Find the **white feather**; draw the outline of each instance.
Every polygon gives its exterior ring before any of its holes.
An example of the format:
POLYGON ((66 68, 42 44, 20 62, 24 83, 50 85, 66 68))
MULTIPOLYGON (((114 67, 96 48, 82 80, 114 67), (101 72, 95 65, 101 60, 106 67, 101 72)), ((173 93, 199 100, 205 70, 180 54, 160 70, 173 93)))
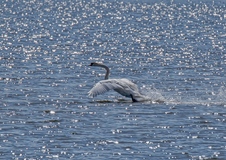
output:
POLYGON ((131 94, 135 94, 133 93, 138 92, 138 89, 136 85, 127 79, 110 79, 108 80, 103 80, 99 82, 88 92, 90 94, 88 95, 94 97, 96 96, 104 93, 110 90, 114 90, 124 96, 129 97, 131 98, 131 94))

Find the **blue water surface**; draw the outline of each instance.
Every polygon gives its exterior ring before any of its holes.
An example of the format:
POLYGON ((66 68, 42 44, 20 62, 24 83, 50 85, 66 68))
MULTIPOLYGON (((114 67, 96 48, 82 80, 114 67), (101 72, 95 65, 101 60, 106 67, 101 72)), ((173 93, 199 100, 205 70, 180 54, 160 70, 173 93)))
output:
POLYGON ((122 1, 110 0, 35 0, 27 1, 2 0, 0 4, 0 128, 0 159, 61 159, 195 159, 224 159, 226 155, 226 132, 225 128, 226 116, 226 80, 225 76, 226 62, 226 2, 222 0, 205 0, 201 1, 191 0, 161 0, 126 0, 122 1), (87 92, 99 81, 104 79, 105 70, 88 66, 92 62, 102 62, 111 68, 110 78, 128 78, 139 86, 142 93, 150 97, 150 101, 134 103, 130 99, 111 91, 94 98, 88 96, 87 92))

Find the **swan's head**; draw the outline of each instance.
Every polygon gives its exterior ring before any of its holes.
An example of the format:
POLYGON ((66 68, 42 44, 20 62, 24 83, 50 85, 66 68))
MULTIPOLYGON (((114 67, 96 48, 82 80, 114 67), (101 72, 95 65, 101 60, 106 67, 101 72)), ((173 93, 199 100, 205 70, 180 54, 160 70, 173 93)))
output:
POLYGON ((99 66, 101 64, 94 62, 93 62, 89 65, 92 66, 99 66))
POLYGON ((96 66, 101 67, 105 67, 105 65, 101 63, 93 62, 88 66, 96 66))

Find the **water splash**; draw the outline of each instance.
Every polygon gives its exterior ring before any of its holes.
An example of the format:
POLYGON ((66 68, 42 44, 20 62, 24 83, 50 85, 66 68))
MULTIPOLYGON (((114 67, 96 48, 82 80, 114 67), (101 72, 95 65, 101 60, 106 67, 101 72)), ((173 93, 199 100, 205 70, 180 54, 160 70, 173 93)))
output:
POLYGON ((198 97, 194 98, 188 97, 181 99, 180 104, 197 105, 216 106, 214 105, 221 106, 226 106, 226 88, 223 86, 222 85, 216 93, 215 93, 211 91, 212 92, 206 92, 206 96, 205 94, 201 94, 203 95, 202 97, 198 97))
POLYGON ((216 105, 221 105, 226 106, 226 87, 222 86, 218 89, 217 93, 210 92, 212 93, 211 95, 207 94, 205 95, 207 96, 197 96, 197 95, 194 97, 188 95, 186 96, 182 96, 177 94, 173 94, 168 92, 166 92, 159 90, 154 87, 149 87, 143 86, 141 87, 142 93, 145 97, 145 101, 147 102, 156 103, 161 103, 179 105, 179 104, 186 105, 203 105, 207 106, 216 105))
POLYGON ((226 87, 225 86, 221 86, 219 90, 217 95, 216 96, 215 101, 219 104, 226 106, 226 87))
POLYGON ((145 86, 145 85, 141 87, 142 93, 145 97, 145 101, 149 101, 153 103, 163 103, 167 101, 167 99, 163 96, 161 91, 153 87, 150 88, 145 86))

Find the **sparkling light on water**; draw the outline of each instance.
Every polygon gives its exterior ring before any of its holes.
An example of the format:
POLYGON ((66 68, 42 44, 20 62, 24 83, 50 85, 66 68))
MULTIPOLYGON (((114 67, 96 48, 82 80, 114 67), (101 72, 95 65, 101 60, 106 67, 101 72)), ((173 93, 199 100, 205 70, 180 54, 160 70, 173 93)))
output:
POLYGON ((51 0, 41 1, 18 1, 2 0, 0 4, 1 27, 0 38, 0 89, 0 111, 0 158, 9 159, 105 159, 110 158, 121 159, 223 159, 226 155, 225 109, 226 103, 225 75, 226 58, 225 54, 226 38, 225 30, 226 26, 226 3, 222 0, 216 1, 208 0, 202 1, 188 0, 184 1, 176 0, 158 0, 127 0, 123 1, 109 0, 92 1, 82 0, 55 1, 51 0), (152 101, 136 103, 113 92, 110 92, 92 99, 88 97, 87 93, 95 83, 103 79, 104 75, 104 70, 93 69, 89 66, 90 62, 103 62, 111 68, 111 78, 128 78, 138 85, 142 93, 150 97, 152 101))

